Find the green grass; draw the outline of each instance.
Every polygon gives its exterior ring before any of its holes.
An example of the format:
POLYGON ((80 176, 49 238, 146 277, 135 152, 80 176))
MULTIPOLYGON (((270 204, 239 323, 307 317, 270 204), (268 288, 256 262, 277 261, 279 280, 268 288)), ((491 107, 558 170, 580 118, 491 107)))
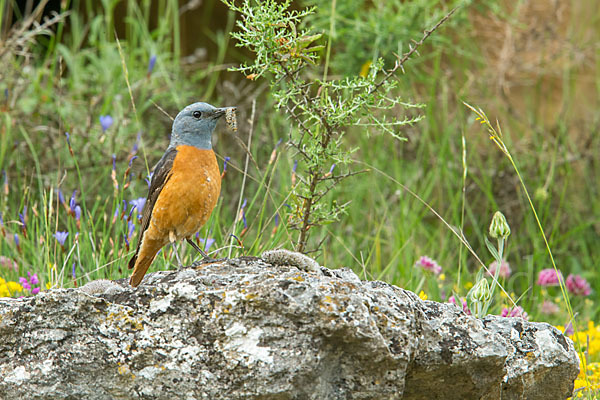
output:
MULTIPOLYGON (((127 277, 126 265, 137 240, 139 223, 126 246, 129 223, 137 221, 136 213, 123 212, 123 202, 146 196, 146 176, 167 146, 170 121, 154 104, 174 116, 185 104, 202 99, 216 105, 238 105, 238 138, 220 126, 215 148, 220 158, 231 157, 218 206, 199 237, 216 239, 217 256, 253 255, 278 246, 292 248, 297 234, 287 226, 294 152, 284 146, 291 122, 275 111, 262 81, 253 82, 224 71, 223 64, 243 62, 245 55, 234 48, 227 32, 233 28, 234 15, 229 15, 221 30, 206 37, 207 45, 218 49, 190 74, 177 60, 181 50, 176 1, 156 1, 154 11, 148 1, 128 2, 126 24, 118 47, 111 13, 116 2, 103 1, 97 13, 73 13, 60 19, 53 35, 38 35, 26 48, 31 57, 16 56, 13 48, 1 49, 0 94, 8 89, 8 99, 0 98, 0 169, 7 174, 0 191, 0 210, 3 220, 0 255, 18 263, 18 270, 0 269, 0 277, 12 282, 30 272, 39 275, 42 286, 77 287, 92 279, 127 277), (246 182, 240 199, 246 153, 240 143, 247 144, 252 124, 252 137, 246 182), (83 213, 79 222, 68 211, 72 191, 83 213), (110 113, 115 123, 103 133, 98 117, 110 113), (148 22, 155 11, 165 16, 150 30, 148 22), (70 232, 63 247, 53 235, 58 231, 70 232), (153 54, 158 60, 152 74, 147 75, 147 64, 153 54), (247 229, 238 217, 243 198, 247 229), (63 191, 67 203, 58 201, 57 190, 63 191), (26 207, 25 228, 18 218, 26 207), (256 110, 252 119, 251 99, 256 99, 256 110), (285 142, 271 156, 280 138, 285 142), (72 156, 64 132, 69 133, 72 156), (140 134, 137 153, 132 150, 140 134)), ((406 65, 406 73, 399 78, 405 99, 426 104, 424 120, 402 132, 410 140, 402 142, 381 134, 369 134, 351 128, 344 137, 347 148, 355 148, 356 169, 371 169, 336 188, 325 201, 352 202, 342 221, 311 230, 312 247, 323 241, 319 252, 312 255, 325 267, 352 267, 362 278, 383 280, 413 290, 423 290, 430 300, 445 301, 453 292, 464 298, 481 266, 444 222, 400 185, 410 188, 452 226, 463 231, 473 250, 486 265, 493 261, 483 242, 493 213, 499 209, 506 215, 512 230, 505 253, 513 274, 501 284, 533 320, 567 325, 569 317, 558 287, 543 288, 535 284, 540 270, 552 267, 542 235, 515 171, 462 101, 481 107, 502 124, 505 141, 528 189, 559 270, 567 277, 571 273, 585 277, 593 288, 590 297, 570 296, 577 322, 598 321, 600 284, 598 235, 600 230, 598 135, 600 69, 585 72, 595 103, 578 102, 577 83, 585 73, 566 62, 557 74, 561 76, 561 118, 550 118, 539 111, 546 99, 543 72, 533 76, 533 90, 524 92, 517 109, 498 94, 490 73, 494 66, 473 38, 478 34, 466 16, 480 11, 467 7, 459 11, 458 22, 437 32, 434 40, 406 65), (413 267, 421 255, 431 256, 443 267, 444 280, 413 267), (541 305, 545 299, 556 303, 561 310, 552 316, 541 313, 541 305), (467 177, 463 187, 462 137, 466 143, 467 177)), ((338 45, 344 36, 333 38, 329 76, 355 74, 374 54, 338 45)), ((172 250, 166 246, 152 266, 151 271, 175 267, 172 250)), ((498 292, 489 312, 498 314, 511 303, 498 292)), ((516 25, 515 16, 498 6, 497 15, 516 25)), ((571 21, 574 41, 582 38, 576 21, 571 21)), ((330 28, 330 14, 316 14, 322 18, 324 31, 330 28)), ((191 262, 196 256, 183 245, 184 262, 191 262)), ((394 28, 384 21, 372 33, 394 28)), ((72 1, 75 10, 83 8, 83 2, 72 1)), ((304 172, 300 165, 296 173, 299 180, 304 172)))

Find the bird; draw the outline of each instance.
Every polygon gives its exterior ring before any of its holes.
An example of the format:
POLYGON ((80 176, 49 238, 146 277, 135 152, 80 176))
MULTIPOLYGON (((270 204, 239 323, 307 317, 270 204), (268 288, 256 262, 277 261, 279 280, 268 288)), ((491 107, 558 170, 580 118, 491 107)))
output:
POLYGON ((206 223, 217 203, 221 187, 221 175, 215 154, 212 148, 212 135, 218 120, 223 116, 235 111, 235 107, 226 107, 218 108, 204 102, 197 102, 184 107, 176 117, 173 123, 169 146, 157 164, 152 175, 149 191, 141 215, 141 230, 135 254, 129 261, 128 267, 133 270, 129 282, 132 287, 137 287, 140 283, 159 250, 165 245, 184 239, 206 258, 208 257, 190 238, 206 223))

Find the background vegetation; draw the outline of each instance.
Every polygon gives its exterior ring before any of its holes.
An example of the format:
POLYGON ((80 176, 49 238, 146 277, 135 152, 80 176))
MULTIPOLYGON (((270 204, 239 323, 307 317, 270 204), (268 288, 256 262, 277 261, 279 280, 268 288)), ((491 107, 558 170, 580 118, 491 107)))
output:
MULTIPOLYGON (((308 0, 293 2, 293 9, 317 8, 298 28, 324 34, 315 43, 323 46, 311 79, 339 79, 363 77, 380 57, 388 70, 397 58, 455 6, 460 8, 396 74, 394 94, 407 103, 424 105, 407 113, 424 119, 394 131, 406 141, 360 126, 345 128, 340 146, 352 155, 348 170, 332 169, 332 176, 367 169, 334 187, 322 200, 325 205, 348 203, 337 222, 311 227, 308 248, 323 266, 353 268, 364 279, 381 279, 412 290, 432 300, 462 302, 481 267, 455 235, 460 231, 486 266, 494 260, 484 241, 494 211, 503 211, 512 230, 504 255, 512 273, 499 277, 506 294, 498 291, 489 313, 515 313, 507 293, 531 319, 566 326, 571 322, 558 287, 540 279, 540 272, 552 267, 542 236, 511 163, 494 144, 463 101, 484 109, 492 122, 499 120, 506 143, 529 191, 561 274, 584 278, 569 293, 581 334, 592 338, 587 352, 592 366, 600 351, 600 332, 592 322, 599 317, 600 196, 600 95, 600 5, 566 0, 540 2, 444 0, 382 1, 308 0), (412 190, 449 224, 451 229, 405 188, 412 190), (429 255, 441 269, 440 273, 421 257, 429 255)), ((308 175, 292 146, 288 146, 296 122, 283 110, 277 111, 268 79, 250 79, 228 69, 253 60, 253 55, 230 36, 238 16, 219 1, 64 1, 44 20, 41 7, 21 10, 10 0, 0 0, 1 39, 0 44, 0 156, 1 182, 0 295, 28 295, 47 288, 79 286, 92 279, 126 277, 126 265, 138 236, 136 200, 147 195, 147 175, 167 146, 171 119, 184 105, 201 100, 216 105, 239 107, 237 136, 220 126, 214 145, 221 161, 229 157, 220 204, 197 238, 219 257, 253 254, 278 246, 292 248, 296 242, 290 196, 292 187, 308 175)), ((151 270, 175 267, 170 248, 165 248, 151 270)), ((401 118, 407 112, 400 106, 390 113, 401 118)), ((187 262, 196 255, 186 249, 187 262)))

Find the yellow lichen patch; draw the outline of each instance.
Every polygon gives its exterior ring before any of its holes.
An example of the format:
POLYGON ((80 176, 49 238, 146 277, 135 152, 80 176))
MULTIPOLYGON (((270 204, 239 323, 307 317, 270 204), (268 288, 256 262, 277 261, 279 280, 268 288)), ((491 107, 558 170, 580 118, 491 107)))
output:
POLYGON ((132 380, 135 379, 135 374, 132 373, 130 367, 126 364, 121 364, 119 361, 117 370, 120 375, 122 375, 129 376, 132 380))
POLYGON ((121 375, 123 375, 131 373, 131 371, 128 365, 124 365, 120 363, 119 364, 118 369, 118 373, 121 375))
POLYGON ((132 316, 133 310, 123 309, 117 312, 110 312, 107 316, 104 322, 110 324, 114 325, 118 325, 121 327, 128 325, 132 328, 138 330, 142 330, 143 326, 142 321, 132 316))
POLYGON ((245 297, 246 300, 252 300, 256 298, 257 297, 258 297, 256 293, 248 293, 245 297))
POLYGON ((292 277, 288 279, 294 280, 300 282, 304 282, 305 280, 301 275, 297 275, 299 276, 292 277))
POLYGON ((321 311, 332 312, 339 308, 339 304, 332 297, 328 295, 326 295, 321 301, 320 307, 321 311))

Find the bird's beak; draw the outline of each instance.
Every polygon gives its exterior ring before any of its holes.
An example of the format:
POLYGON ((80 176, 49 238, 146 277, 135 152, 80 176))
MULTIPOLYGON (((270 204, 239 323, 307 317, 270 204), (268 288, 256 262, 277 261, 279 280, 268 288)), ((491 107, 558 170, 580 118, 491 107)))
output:
POLYGON ((237 120, 236 115, 237 107, 223 107, 221 108, 217 108, 215 112, 215 118, 219 118, 224 115, 225 115, 226 122, 230 130, 237 133, 237 120))
POLYGON ((226 114, 228 109, 232 109, 235 111, 236 108, 234 107, 222 107, 220 108, 216 108, 213 112, 213 118, 216 119, 217 119, 225 115, 226 114))

